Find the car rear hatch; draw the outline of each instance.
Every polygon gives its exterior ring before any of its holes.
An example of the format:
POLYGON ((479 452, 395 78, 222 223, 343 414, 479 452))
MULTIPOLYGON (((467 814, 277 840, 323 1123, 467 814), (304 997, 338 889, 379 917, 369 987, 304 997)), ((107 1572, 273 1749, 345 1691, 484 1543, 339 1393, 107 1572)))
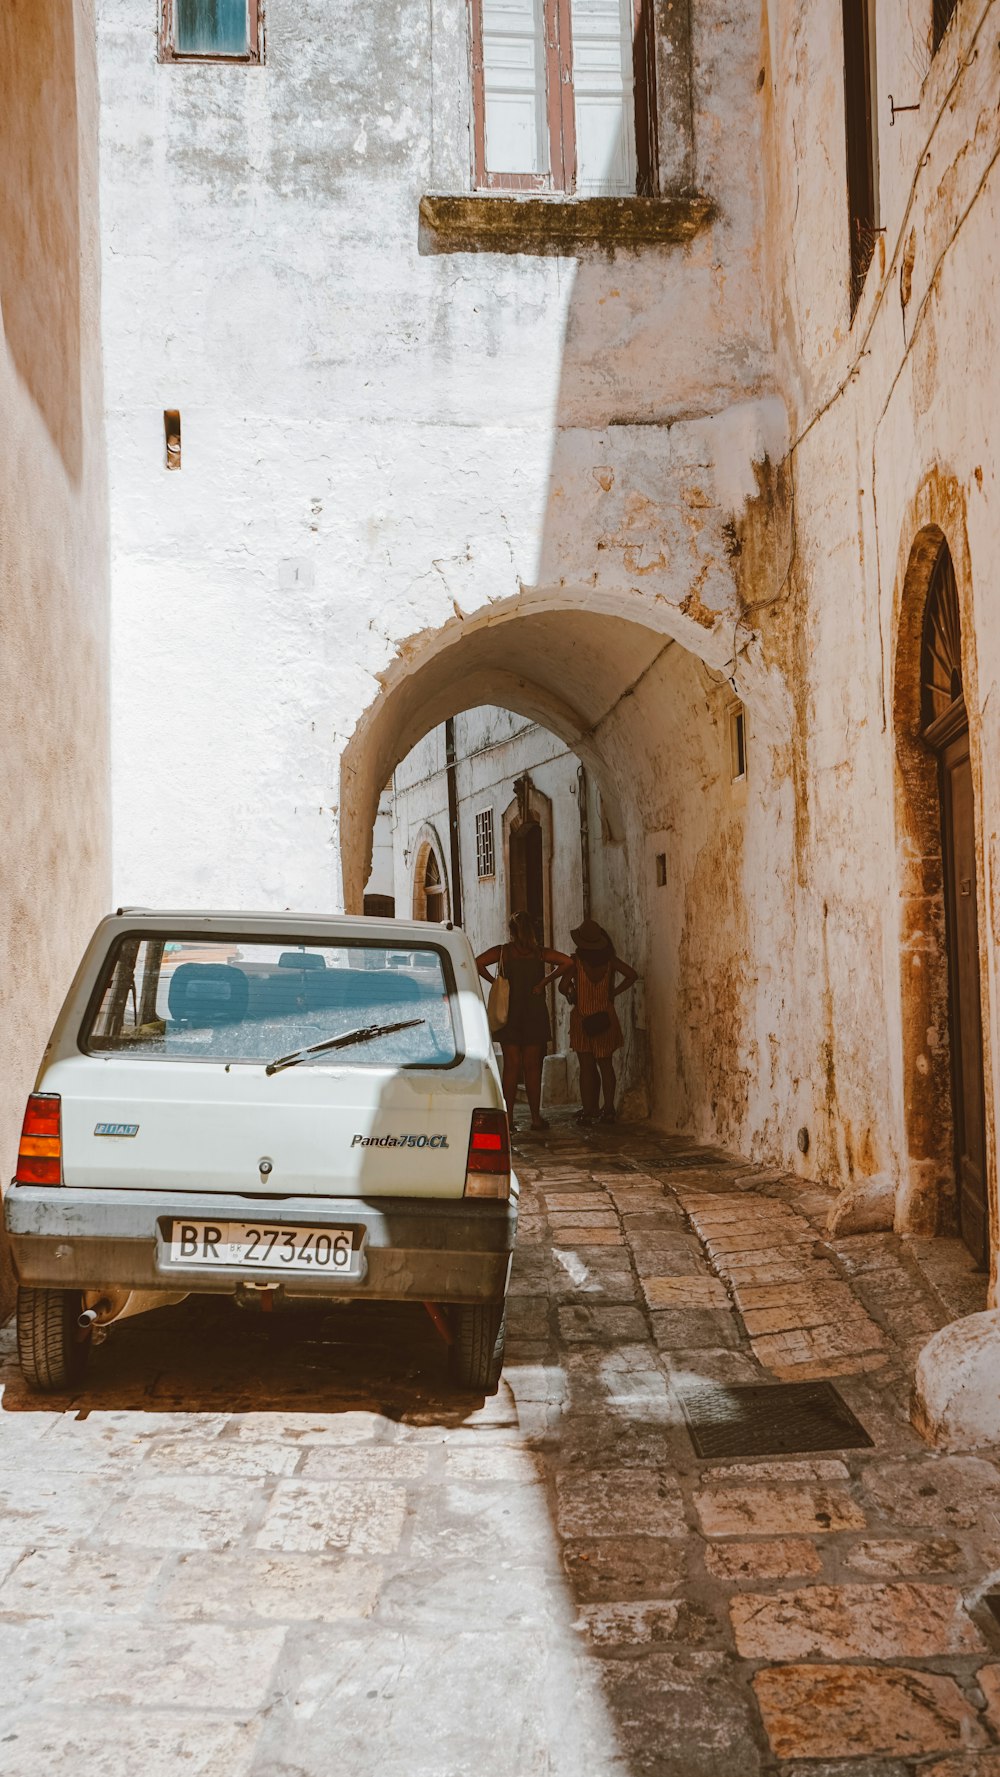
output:
POLYGON ((464 1190, 472 1111, 498 1103, 495 1076, 486 1058, 465 1053, 458 997, 447 951, 432 944, 399 953, 386 944, 312 943, 284 951, 272 941, 172 941, 168 937, 118 940, 89 1009, 77 1054, 65 1055, 46 1072, 44 1089, 62 1095, 63 1166, 66 1185, 281 1195, 460 1197, 464 1190), (341 1044, 303 1055, 310 1046, 341 1044))

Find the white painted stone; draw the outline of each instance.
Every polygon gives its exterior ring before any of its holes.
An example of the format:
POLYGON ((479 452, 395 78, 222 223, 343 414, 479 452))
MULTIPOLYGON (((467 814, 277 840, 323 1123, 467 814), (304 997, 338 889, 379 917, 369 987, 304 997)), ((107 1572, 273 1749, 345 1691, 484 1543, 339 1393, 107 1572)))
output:
POLYGON ((1000 1310, 989 1310, 952 1322, 933 1335, 921 1352, 915 1372, 912 1413, 913 1422, 929 1442, 944 1449, 957 1450, 1000 1444, 1000 1310))
POLYGON ((847 1235, 892 1230, 896 1198, 896 1183, 889 1175, 882 1174, 856 1180, 846 1186, 833 1203, 827 1221, 827 1231, 832 1235, 847 1235))
POLYGON ((543 1063, 542 1090, 542 1099, 543 1109, 547 1106, 563 1105, 571 1102, 569 1082, 569 1056, 565 1053, 552 1053, 545 1057, 543 1063))

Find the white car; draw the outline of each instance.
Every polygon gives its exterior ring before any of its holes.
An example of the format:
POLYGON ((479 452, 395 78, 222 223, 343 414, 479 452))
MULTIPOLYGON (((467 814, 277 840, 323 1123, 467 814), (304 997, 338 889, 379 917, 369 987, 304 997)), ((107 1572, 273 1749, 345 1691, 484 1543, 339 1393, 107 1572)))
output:
POLYGON ((288 1298, 361 1298, 423 1302, 450 1343, 453 1373, 460 1386, 495 1392, 503 1357, 505 1299, 516 1229, 517 1199, 503 1098, 473 953, 461 930, 371 918, 121 910, 98 926, 63 1006, 28 1103, 15 1178, 4 1203, 19 1285, 17 1323, 20 1362, 28 1383, 43 1390, 69 1387, 82 1377, 95 1328, 197 1292, 232 1294, 243 1305, 275 1307, 288 1298))

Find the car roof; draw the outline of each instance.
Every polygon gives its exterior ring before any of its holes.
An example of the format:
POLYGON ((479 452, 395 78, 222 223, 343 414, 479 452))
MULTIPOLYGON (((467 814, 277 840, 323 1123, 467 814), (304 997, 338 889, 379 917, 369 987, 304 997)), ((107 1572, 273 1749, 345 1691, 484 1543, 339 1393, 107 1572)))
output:
POLYGON ((433 942, 446 943, 454 936, 464 940, 465 934, 449 922, 445 924, 423 921, 405 921, 385 916, 343 914, 212 909, 154 909, 147 906, 120 906, 108 921, 131 930, 144 926, 157 931, 168 927, 186 932, 220 930, 227 933, 273 935, 277 936, 365 933, 392 941, 399 947, 433 942))

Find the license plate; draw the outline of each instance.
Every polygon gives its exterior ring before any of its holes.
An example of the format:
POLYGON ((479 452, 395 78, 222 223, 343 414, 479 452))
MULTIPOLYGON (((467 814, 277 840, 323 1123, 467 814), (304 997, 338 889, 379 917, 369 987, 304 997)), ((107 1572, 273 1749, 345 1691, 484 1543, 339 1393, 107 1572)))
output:
POLYGON ((184 1266, 223 1266, 274 1271, 341 1274, 353 1271, 353 1239, 351 1231, 326 1228, 276 1226, 265 1222, 181 1221, 172 1222, 169 1258, 171 1263, 184 1266))

